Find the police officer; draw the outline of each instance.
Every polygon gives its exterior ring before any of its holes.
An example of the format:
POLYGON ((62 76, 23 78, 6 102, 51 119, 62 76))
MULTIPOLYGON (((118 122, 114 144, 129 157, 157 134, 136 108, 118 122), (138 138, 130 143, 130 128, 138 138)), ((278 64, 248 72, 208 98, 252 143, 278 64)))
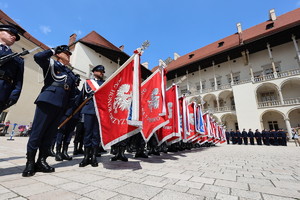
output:
POLYGON ((243 128, 242 135, 244 142, 245 145, 248 145, 248 135, 246 131, 245 132, 245 128, 244 130, 243 128))
POLYGON ((262 131, 263 140, 265 145, 269 146, 270 144, 270 140, 269 137, 270 139, 270 134, 269 130, 265 129, 262 131))
POLYGON ((230 132, 226 129, 225 133, 227 144, 230 144, 230 132))
POLYGON ((248 135, 250 142, 251 145, 254 145, 254 132, 253 134, 252 129, 249 129, 248 134, 248 135))
POLYGON ((35 114, 32 126, 32 131, 27 144, 27 158, 26 167, 21 175, 25 177, 32 176, 37 172, 43 172, 48 173, 56 171, 53 167, 49 166, 46 160, 48 156, 48 151, 51 145, 52 139, 56 133, 61 118, 71 98, 74 98, 75 94, 75 82, 76 78, 74 74, 67 66, 69 64, 71 53, 67 45, 62 45, 53 49, 49 49, 38 53, 34 55, 34 60, 42 68, 44 77, 44 85, 40 93, 35 102, 36 106, 35 114), (39 154, 35 164, 35 156, 38 149, 39 149, 39 154), (57 61, 51 58, 54 54, 57 58, 57 61))
POLYGON ((255 133, 255 137, 258 145, 262 145, 262 136, 258 129, 256 129, 255 133))
MULTIPOLYGON (((55 160, 57 161, 68 160, 72 160, 72 157, 68 155, 68 147, 70 143, 72 135, 72 133, 74 130, 79 120, 80 112, 77 112, 67 123, 58 130, 56 140, 56 151, 55 160), (61 150, 62 147, 62 152, 61 150)), ((66 112, 62 118, 61 122, 62 122, 68 118, 72 113, 74 109, 75 99, 74 100, 73 98, 72 102, 66 112)), ((79 73, 75 75, 76 79, 75 81, 76 85, 76 89, 75 87, 76 94, 75 98, 80 94, 80 89, 79 91, 78 87, 81 81, 79 73)))
MULTIPOLYGON (((85 133, 83 141, 84 149, 84 159, 80 162, 79 167, 84 167, 91 163, 92 168, 98 166, 97 156, 100 143, 99 123, 97 118, 93 99, 91 98, 85 105, 82 109, 81 113, 84 120, 84 127, 85 133)), ((94 89, 100 86, 104 83, 104 79, 105 67, 102 65, 96 65, 92 70, 94 77, 93 79, 88 79, 83 86, 83 88, 79 96, 79 101, 81 102, 85 99, 90 97, 94 94, 94 89)))
MULTIPOLYGON (((1 64, 0 69, 0 114, 6 109, 13 105, 18 101, 21 91, 23 83, 24 65, 24 60, 20 57, 15 57, 5 63, 1 64)), ((0 57, 3 57, 13 53, 10 48, 15 42, 20 40, 20 37, 16 28, 10 25, 0 25, 0 57)))
POLYGON ((236 144, 237 143, 235 131, 234 133, 233 129, 231 129, 230 134, 232 140, 232 144, 236 144))

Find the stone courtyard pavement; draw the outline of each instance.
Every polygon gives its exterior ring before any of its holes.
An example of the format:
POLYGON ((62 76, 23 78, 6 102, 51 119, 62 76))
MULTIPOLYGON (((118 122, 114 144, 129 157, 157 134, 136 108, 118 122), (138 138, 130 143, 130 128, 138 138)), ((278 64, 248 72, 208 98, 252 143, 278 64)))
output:
MULTIPOLYGON (((53 157, 48 158, 49 163, 55 167, 56 172, 50 174, 38 173, 33 177, 25 178, 21 176, 25 163, 25 151, 28 138, 16 137, 14 141, 7 141, 7 137, 0 137, 0 199, 35 199, 40 200, 53 199, 57 200, 78 199, 82 200, 89 199, 132 200, 141 199, 162 200, 166 199, 177 200, 208 199, 224 199, 233 200, 252 199, 275 200, 300 199, 300 147, 295 147, 295 143, 288 143, 288 147, 260 146, 244 146, 222 144, 215 147, 195 149, 176 153, 163 154, 159 156, 152 156, 147 159, 135 159, 132 154, 127 154, 130 162, 109 162, 111 154, 104 154, 99 160, 99 167, 91 167, 79 168, 78 165, 82 158, 81 156, 76 157, 71 161, 56 162, 53 157)), ((71 145, 70 154, 73 147, 71 145)))

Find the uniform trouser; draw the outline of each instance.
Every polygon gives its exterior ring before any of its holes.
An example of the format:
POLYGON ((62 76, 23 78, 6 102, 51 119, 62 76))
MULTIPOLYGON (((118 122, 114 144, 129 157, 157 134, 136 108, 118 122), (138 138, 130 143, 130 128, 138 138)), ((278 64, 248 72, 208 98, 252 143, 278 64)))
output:
POLYGON ((62 143, 66 144, 70 144, 71 138, 72 138, 72 134, 75 128, 78 121, 78 119, 72 118, 58 131, 56 139, 56 145, 62 145, 62 143))
POLYGON ((247 137, 243 137, 244 143, 246 145, 248 145, 248 138, 247 137))
POLYGON ((32 152, 38 149, 45 152, 49 149, 52 143, 52 140, 57 131, 58 126, 63 112, 62 113, 62 108, 46 103, 42 102, 39 102, 36 107, 35 114, 32 126, 32 131, 27 144, 27 152, 32 152))
POLYGON ((260 137, 257 137, 256 140, 258 145, 262 145, 262 141, 260 137))
POLYGON ((84 114, 84 125, 85 133, 83 141, 84 147, 99 147, 100 143, 100 142, 99 123, 95 114, 84 114))
POLYGON ((75 134, 74 143, 79 143, 83 142, 84 134, 84 123, 82 122, 78 122, 76 126, 76 130, 75 134))
POLYGON ((250 144, 253 145, 254 145, 254 138, 252 137, 250 137, 250 144))
POLYGON ((226 137, 227 143, 228 144, 230 144, 230 137, 226 137))

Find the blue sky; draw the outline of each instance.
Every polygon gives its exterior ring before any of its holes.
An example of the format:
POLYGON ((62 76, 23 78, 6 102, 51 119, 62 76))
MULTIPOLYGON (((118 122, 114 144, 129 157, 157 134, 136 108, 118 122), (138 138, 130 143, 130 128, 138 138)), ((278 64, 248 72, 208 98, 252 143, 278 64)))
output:
POLYGON ((240 22, 244 30, 267 20, 269 10, 274 8, 277 16, 293 10, 300 6, 300 0, 253 0, 249 1, 233 0, 121 0, 54 0, 50 1, 36 0, 0 0, 0 8, 9 16, 17 22, 32 35, 45 44, 51 47, 63 44, 67 44, 71 34, 76 33, 78 40, 94 30, 118 47, 124 44, 125 48, 124 51, 129 55, 146 40, 150 40, 150 46, 145 52, 142 57, 142 62, 149 62, 150 69, 158 65, 158 60, 161 59, 165 60, 169 57, 173 58, 174 52, 183 55, 235 33, 237 31, 236 27, 236 23, 240 22))

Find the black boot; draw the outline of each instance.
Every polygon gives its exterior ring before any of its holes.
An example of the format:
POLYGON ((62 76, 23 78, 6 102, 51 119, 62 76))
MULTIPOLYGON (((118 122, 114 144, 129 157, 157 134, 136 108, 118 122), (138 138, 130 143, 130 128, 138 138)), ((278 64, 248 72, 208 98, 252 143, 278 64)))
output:
POLYGON ((136 155, 135 153, 135 158, 148 158, 148 155, 145 154, 144 149, 145 148, 137 148, 136 155))
POLYGON ((32 152, 27 152, 27 159, 26 166, 22 174, 23 177, 29 177, 34 175, 35 173, 35 156, 37 151, 36 150, 32 152))
POLYGON ((41 151, 40 150, 37 162, 36 161, 35 166, 36 172, 40 172, 49 173, 56 171, 54 170, 56 169, 48 165, 47 161, 46 163, 47 155, 45 152, 41 151))
POLYGON ((81 162, 80 164, 79 162, 79 167, 84 167, 88 165, 89 163, 90 165, 90 153, 91 147, 85 147, 84 150, 84 157, 82 161, 81 162))
POLYGON ((118 160, 120 151, 119 150, 119 146, 112 146, 111 150, 111 154, 112 154, 115 156, 111 158, 111 161, 117 161, 118 160))
POLYGON ((84 154, 83 147, 83 143, 81 142, 79 143, 78 154, 84 154))
POLYGON ((59 146, 57 143, 56 147, 56 151, 55 160, 58 161, 63 161, 63 156, 61 152, 61 146, 63 145, 59 144, 59 146))
POLYGON ((78 142, 74 142, 74 146, 73 155, 78 155, 79 154, 78 147, 78 142))
POLYGON ((119 146, 119 152, 120 150, 119 156, 119 160, 126 162, 128 161, 128 159, 125 155, 124 152, 125 154, 126 146, 123 147, 122 145, 120 148, 119 146))
POLYGON ((92 151, 91 166, 94 167, 98 167, 97 155, 98 153, 98 147, 94 147, 93 146, 92 151))
POLYGON ((51 145, 50 149, 49 150, 49 156, 53 157, 57 156, 56 155, 54 151, 54 146, 56 145, 51 145))
POLYGON ((62 159, 65 160, 72 160, 72 157, 68 155, 68 148, 69 144, 63 144, 62 159))
POLYGON ((107 152, 102 146, 101 144, 99 147, 99 152, 103 153, 107 153, 107 152))

